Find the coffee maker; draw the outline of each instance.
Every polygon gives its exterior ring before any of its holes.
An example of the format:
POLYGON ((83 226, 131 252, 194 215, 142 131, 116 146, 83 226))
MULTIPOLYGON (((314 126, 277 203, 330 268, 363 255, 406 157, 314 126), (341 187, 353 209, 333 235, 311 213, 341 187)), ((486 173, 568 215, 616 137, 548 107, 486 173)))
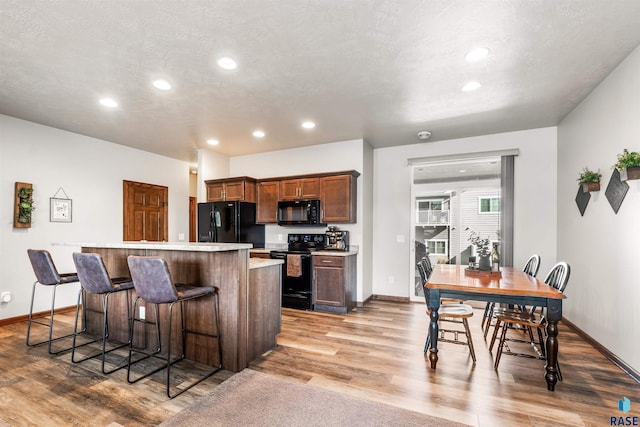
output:
POLYGON ((335 226, 329 226, 326 235, 326 249, 331 250, 349 251, 349 232, 345 230, 340 230, 335 226))

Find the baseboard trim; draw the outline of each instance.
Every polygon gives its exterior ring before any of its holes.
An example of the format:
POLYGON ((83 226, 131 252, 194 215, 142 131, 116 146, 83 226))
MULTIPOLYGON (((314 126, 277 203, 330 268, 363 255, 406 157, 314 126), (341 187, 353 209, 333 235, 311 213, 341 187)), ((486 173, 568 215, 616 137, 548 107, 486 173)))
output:
POLYGON ((363 301, 361 302, 356 302, 356 307, 361 308, 366 304, 373 299, 373 295, 371 295, 363 301))
MULTIPOLYGON (((23 315, 4 319, 0 319, 0 326, 3 326, 24 321, 28 321, 29 316, 27 314, 23 315)), ((64 307, 53 310, 55 314, 63 313, 76 310, 76 305, 72 306, 64 307)), ((33 313, 31 318, 37 318, 44 317, 50 315, 50 310, 46 310, 41 312, 33 313)))
POLYGON ((638 383, 640 383, 640 373, 619 358, 605 347, 595 340, 585 332, 564 317, 563 316, 562 322, 570 328, 602 354, 638 383))
POLYGON ((376 300, 386 301, 401 302, 406 303, 410 302, 410 298, 408 297, 391 296, 387 295, 379 295, 375 294, 373 295, 372 295, 371 299, 376 300))

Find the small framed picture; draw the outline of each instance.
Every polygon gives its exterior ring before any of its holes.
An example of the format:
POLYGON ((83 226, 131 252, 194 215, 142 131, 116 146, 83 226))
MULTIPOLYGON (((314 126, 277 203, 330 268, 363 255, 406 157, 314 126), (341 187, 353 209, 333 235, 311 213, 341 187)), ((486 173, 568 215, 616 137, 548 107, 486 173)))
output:
POLYGON ((70 199, 50 198, 50 222, 72 222, 72 200, 70 199))

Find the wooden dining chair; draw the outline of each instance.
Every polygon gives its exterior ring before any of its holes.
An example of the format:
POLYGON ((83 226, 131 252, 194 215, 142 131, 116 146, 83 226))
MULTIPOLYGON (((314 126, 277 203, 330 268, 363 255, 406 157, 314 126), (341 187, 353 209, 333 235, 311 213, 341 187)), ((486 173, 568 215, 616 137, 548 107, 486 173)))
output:
MULTIPOLYGON (((499 314, 506 314, 513 311, 522 312, 527 311, 525 306, 520 306, 513 308, 495 307, 495 302, 487 302, 483 316, 481 326, 484 332, 484 338, 486 339, 492 320, 499 314)), ((536 277, 538 273, 540 265, 540 257, 538 254, 534 254, 528 259, 523 268, 523 272, 533 277, 536 277)))
MULTIPOLYGON (((469 326, 467 319, 473 316, 473 309, 470 305, 457 302, 442 302, 438 311, 439 321, 459 324, 463 324, 463 330, 455 329, 447 329, 439 327, 440 336, 437 341, 468 346, 470 354, 474 364, 476 363, 476 358, 473 343, 469 326), (459 340, 459 336, 462 332, 466 337, 466 341, 459 340), (453 339, 445 338, 447 333, 455 335, 453 339)), ((422 280, 423 287, 427 283, 432 271, 427 271, 422 260, 417 264, 422 280)), ((424 349, 424 353, 428 352, 430 347, 431 337, 429 327, 424 349)), ((427 304, 427 309, 426 313, 429 319, 431 313, 428 307, 428 298, 426 290, 425 293, 425 300, 427 304)))
MULTIPOLYGON (((546 320, 543 312, 537 314, 537 307, 532 307, 529 312, 509 312, 502 314, 496 315, 496 324, 490 346, 491 352, 500 329, 501 335, 498 344, 496 357, 494 366, 497 370, 502 354, 525 357, 529 358, 546 359, 546 353, 543 333, 546 328, 546 320), (507 347, 507 341, 526 343, 532 346, 536 354, 513 352, 507 347), (507 338, 507 331, 510 330, 509 325, 520 325, 528 335, 528 339, 514 338, 507 338), (532 329, 537 330, 538 341, 534 341, 532 329)), ((570 274, 570 266, 565 262, 558 262, 547 275, 544 282, 563 293, 567 285, 570 274)), ((558 364, 558 379, 562 382, 562 376, 558 364)))

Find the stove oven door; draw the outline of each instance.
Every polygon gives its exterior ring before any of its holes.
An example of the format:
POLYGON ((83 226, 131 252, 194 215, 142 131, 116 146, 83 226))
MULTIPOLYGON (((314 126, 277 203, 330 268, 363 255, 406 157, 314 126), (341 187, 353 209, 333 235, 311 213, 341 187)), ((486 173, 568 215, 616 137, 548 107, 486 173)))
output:
POLYGON ((307 310, 312 310, 312 276, 311 255, 307 253, 279 252, 274 251, 270 253, 271 258, 284 259, 282 286, 282 307, 293 308, 307 310))

